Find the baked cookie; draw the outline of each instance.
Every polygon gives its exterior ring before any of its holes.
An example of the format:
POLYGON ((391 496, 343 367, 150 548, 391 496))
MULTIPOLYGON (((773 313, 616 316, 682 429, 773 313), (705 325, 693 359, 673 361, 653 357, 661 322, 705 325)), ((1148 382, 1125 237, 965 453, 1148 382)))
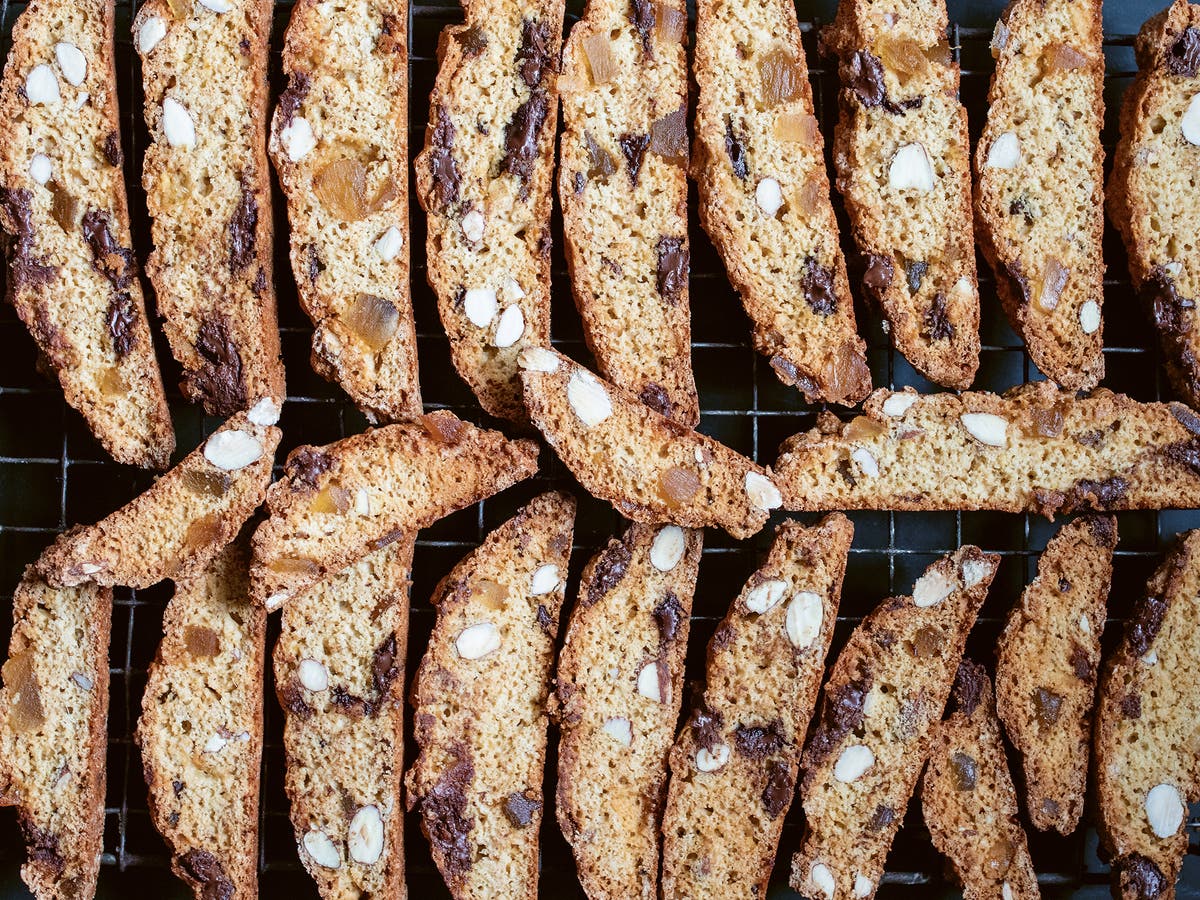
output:
POLYGON ((1050 379, 1071 390, 1095 388, 1105 372, 1102 352, 1103 254, 1103 179, 1104 61, 1101 0, 1012 0, 996 29, 991 48, 997 63, 989 94, 988 117, 975 151, 977 235, 995 274, 997 290, 1010 323, 1025 342, 1031 359, 1050 379))
POLYGON ((174 434, 152 342, 131 242, 120 137, 113 49, 113 0, 79 0, 73 3, 33 0, 12 26, 12 45, 0 84, 0 228, 4 230, 9 261, 8 297, 62 385, 67 401, 83 415, 94 435, 117 462, 164 469, 174 448, 174 434))
POLYGON ((755 348, 767 357, 778 379, 802 391, 809 402, 859 403, 871 390, 871 380, 863 342, 856 332, 855 315, 826 173, 823 141, 814 112, 813 98, 795 5, 784 0, 753 4, 698 0, 694 70, 699 89, 693 172, 699 191, 700 221, 714 243, 752 321, 755 348))
POLYGON ((588 897, 656 900, 660 849, 659 828, 668 777, 667 760, 679 716, 684 684, 684 666, 693 597, 702 550, 703 532, 670 525, 659 527, 633 523, 620 540, 614 539, 585 567, 576 604, 572 612, 557 671, 557 695, 560 730, 556 806, 559 825, 574 854, 581 883, 588 897))
POLYGON ((1038 562, 1038 574, 1012 610, 997 646, 996 695, 998 714, 1011 741, 1020 754, 1024 772, 1025 807, 1032 825, 1042 831, 1052 828, 1065 835, 1073 832, 1079 823, 1084 804, 1095 693, 1112 571, 1112 558, 1118 535, 1114 516, 1089 516, 1065 525, 1047 545, 1038 562))
POLYGON ((583 17, 574 25, 563 49, 562 91, 564 131, 559 144, 558 195, 562 207, 566 257, 586 340, 603 375, 654 409, 686 427, 699 421, 699 404, 691 364, 687 198, 688 137, 687 132, 688 74, 686 47, 687 15, 684 0, 588 0, 583 17))
POLYGON ((833 514, 811 528, 789 521, 779 527, 766 562, 748 581, 708 645, 706 686, 670 753, 671 780, 663 826, 663 898, 765 899, 786 813, 792 802, 802 746, 816 700, 835 621, 854 526, 841 514, 833 514))
POLYGON ((774 469, 786 508, 800 510, 858 509, 1031 511, 1050 517, 1083 509, 1105 510, 1187 508, 1200 505, 1200 417, 1180 403, 1141 403, 1103 389, 1077 399, 1074 392, 1061 392, 1046 381, 1019 386, 1001 396, 985 393, 919 395, 912 391, 875 391, 864 405, 864 414, 844 425, 830 415, 820 417, 816 428, 786 440, 774 469))
POLYGON ((172 871, 189 884, 198 900, 258 897, 259 786, 263 740, 263 678, 266 612, 248 601, 248 550, 238 541, 226 547, 200 575, 178 583, 164 614, 162 640, 149 671, 134 739, 141 750, 152 821, 172 849, 172 871))
POLYGON ((1148 583, 1146 594, 1127 623, 1121 643, 1106 661, 1100 687, 1094 741, 1096 791, 1101 852, 1112 864, 1113 894, 1120 900, 1171 900, 1189 841, 1185 822, 1190 804, 1200 801, 1200 783, 1195 748, 1200 737, 1200 687, 1195 677, 1195 661, 1200 655, 1200 531, 1186 532, 1148 583))
POLYGON ((565 0, 505 0, 499 3, 462 0, 467 21, 443 30, 438 46, 439 71, 432 91, 424 151, 415 160, 416 195, 427 216, 428 280, 436 295, 441 320, 449 338, 452 362, 488 413, 517 422, 528 421, 521 397, 516 357, 523 347, 550 343, 551 188, 558 109, 558 73, 565 0))
POLYGON ((806 897, 833 900, 874 897, 884 870, 885 858, 912 796, 949 695, 967 638, 1000 560, 969 545, 931 565, 914 585, 912 596, 886 599, 854 630, 832 669, 822 693, 822 704, 802 757, 800 789, 806 824, 801 846, 792 861, 791 885, 806 897))
POLYGON ((936 727, 920 789, 922 812, 934 846, 947 857, 963 887, 964 900, 1038 900, 1040 892, 1028 848, 1027 838, 1019 818, 1017 800, 997 720, 991 685, 983 667, 965 658, 958 669, 949 718, 936 727))
POLYGON ((573 534, 575 500, 566 494, 549 493, 539 496, 491 534, 441 581, 432 599, 439 615, 413 684, 415 738, 421 752, 406 777, 408 808, 420 810, 422 829, 431 844, 434 859, 454 899, 496 897, 536 900, 538 876, 538 836, 542 822, 547 713, 557 631, 573 534))
POLYGON ((443 410, 424 415, 419 422, 390 425, 352 436, 323 447, 301 446, 289 453, 282 478, 267 490, 268 519, 260 525, 253 538, 252 596, 272 610, 301 590, 349 566, 363 556, 536 473, 538 448, 532 440, 509 440, 500 432, 480 429, 443 410))
POLYGON ((202 403, 209 414, 223 416, 251 407, 264 398, 285 396, 272 269, 273 231, 269 167, 266 153, 267 67, 273 0, 212 0, 208 2, 145 0, 133 21, 133 43, 142 61, 145 120, 152 140, 144 156, 143 179, 155 248, 146 264, 172 352, 184 370, 181 390, 188 399, 202 403))
POLYGON ((603 381, 560 353, 544 348, 528 348, 521 356, 522 378, 531 419, 568 468, 591 495, 612 503, 618 512, 632 520, 650 524, 670 522, 687 527, 720 526, 738 539, 755 534, 782 500, 769 471, 714 440, 687 429, 637 401, 629 392, 603 381))
POLYGON ((946 39, 947 17, 945 0, 841 0, 834 22, 821 35, 825 49, 837 55, 842 86, 834 150, 838 189, 843 195, 857 246, 864 259, 863 290, 880 307, 894 345, 924 377, 950 388, 968 389, 979 364, 979 304, 972 223, 970 153, 966 111, 958 99, 960 70, 946 39))
POLYGON ((372 423, 417 417, 422 411, 417 366, 417 346, 409 288, 407 3, 402 0, 354 0, 334 6, 317 0, 303 0, 294 6, 284 42, 283 65, 289 83, 275 110, 269 140, 270 154, 288 203, 291 262, 301 304, 314 324, 311 361, 315 372, 341 385, 372 423))
POLYGON ((8 658, 2 668, 3 687, 0 691, 0 805, 17 805, 20 824, 28 847, 28 860, 20 872, 37 900, 95 896, 104 824, 109 676, 109 642, 112 612, 112 589, 92 584, 60 588, 49 587, 29 566, 13 597, 13 627, 8 658))

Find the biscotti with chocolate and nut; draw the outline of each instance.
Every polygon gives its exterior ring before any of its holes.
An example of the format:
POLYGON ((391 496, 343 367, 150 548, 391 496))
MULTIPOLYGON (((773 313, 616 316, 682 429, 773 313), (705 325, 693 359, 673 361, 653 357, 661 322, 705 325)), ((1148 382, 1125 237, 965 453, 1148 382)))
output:
POLYGON ((1094 388, 1103 376, 1102 333, 1103 275, 1103 180, 1104 60, 1101 0, 1013 0, 997 25, 991 47, 997 64, 990 87, 988 117, 975 152, 977 231, 980 245, 995 274, 997 290, 1010 323, 1024 340, 1032 361, 1052 380, 1070 390, 1094 388))
POLYGON ((565 356, 546 348, 529 348, 520 357, 525 398, 533 422, 570 471, 593 496, 608 501, 626 518, 649 524, 672 523, 687 527, 719 526, 738 539, 757 533, 782 500, 769 471, 711 438, 687 429, 640 402, 627 391, 603 381, 565 356))
POLYGON ((574 854, 580 881, 588 897, 654 900, 658 897, 659 829, 668 778, 667 758, 677 725, 684 686, 684 666, 692 605, 702 549, 703 532, 670 525, 659 527, 633 523, 619 540, 614 538, 584 569, 576 604, 571 615, 557 673, 557 697, 560 728, 556 806, 559 825, 574 854))
POLYGON ((408 108, 407 3, 402 0, 360 0, 334 5, 315 0, 303 0, 294 6, 284 43, 283 64, 289 85, 275 109, 268 147, 288 204, 291 262, 300 302, 314 325, 311 361, 315 371, 340 385, 373 423, 416 417, 422 412, 417 366, 417 347, 409 287, 410 261, 408 202, 408 108))
POLYGON ((549 493, 539 496, 491 534, 441 581, 433 597, 438 618, 413 684, 414 728, 420 754, 406 776, 407 806, 418 811, 436 863, 455 900, 498 898, 535 900, 538 892, 539 833, 543 816, 543 787, 548 707, 560 610, 563 600, 574 525, 575 501, 567 494, 549 493))
POLYGON ((965 642, 998 567, 999 558, 969 545, 931 565, 914 585, 912 596, 886 599, 854 630, 832 669, 822 693, 822 703, 802 757, 800 789, 806 824, 801 846, 792 861, 791 885, 805 896, 830 900, 874 897, 883 874, 885 859, 918 781, 961 660, 965 642))
POLYGON ((113 46, 114 0, 80 0, 74 3, 33 0, 13 25, 11 47, 0 86, 0 228, 4 230, 9 261, 8 297, 61 384, 68 403, 81 413, 96 437, 117 462, 164 469, 174 448, 174 434, 152 341, 132 247, 123 170, 113 46))
POLYGON ((970 153, 966 111, 958 99, 960 69, 946 40, 947 16, 945 0, 840 0, 835 21, 822 33, 823 46, 837 56, 842 85, 834 151, 838 188, 844 197, 856 244, 866 266, 862 282, 865 293, 880 306, 894 345, 922 375, 948 388, 968 389, 980 361, 979 307, 972 219, 970 153))
POLYGON ((1001 396, 985 393, 919 395, 912 391, 876 390, 864 405, 863 415, 844 425, 830 415, 818 418, 818 427, 786 440, 774 469, 786 508, 800 510, 860 509, 1029 511, 1048 516, 1082 510, 1191 508, 1200 505, 1200 417, 1180 403, 1141 403, 1101 388, 1081 398, 1043 381, 1019 386, 1001 396))
POLYGON ((667 898, 703 897, 718 900, 765 898, 786 815, 793 798, 802 747, 817 696, 834 627, 854 526, 841 514, 833 514, 810 528, 789 521, 779 526, 766 563, 752 575, 708 644, 705 688, 670 752, 671 779, 663 827, 662 897, 667 898))
POLYGON ((1096 686, 1117 535, 1116 519, 1111 516, 1088 516, 1065 525, 1047 545, 1038 562, 1038 573, 1012 610, 997 645, 996 694, 998 713, 1010 740, 1020 754, 1023 768, 1025 805, 1031 824, 1040 830, 1054 829, 1063 834, 1071 834, 1079 823, 1084 804, 1096 686))
POLYGON ((751 319, 755 348, 768 358, 777 378, 801 391, 809 402, 858 403, 871 391, 864 341, 857 335, 854 309, 825 167, 824 144, 816 118, 795 4, 782 0, 753 4, 698 0, 694 70, 699 89, 693 171, 699 190, 700 220, 717 249, 751 319))
POLYGON ((564 130, 560 143, 558 194, 563 214, 565 249, 575 300, 583 323, 585 337, 603 375, 651 407, 686 427, 699 421, 699 405, 691 363, 691 331, 688 282, 690 266, 687 214, 688 107, 687 16, 684 0, 590 0, 564 46, 561 84, 564 130))
POLYGON ((565 3, 558 0, 463 0, 466 22, 445 28, 438 43, 439 71, 432 91, 424 149, 415 161, 416 195, 427 216, 427 277, 436 297, 455 367, 488 413, 520 423, 528 421, 521 399, 517 357, 523 347, 549 343, 550 328, 551 189, 559 99, 557 84, 565 3))
POLYGON ((254 898, 258 896, 259 787, 263 738, 263 670, 265 654, 266 611, 248 601, 248 552, 239 540, 225 548, 202 574, 178 583, 164 614, 162 640, 149 671, 134 739, 141 750, 152 821, 172 850, 172 870, 192 888, 197 900, 254 898))
POLYGON ((272 268, 273 230, 269 165, 266 150, 268 48, 273 0, 213 0, 181 3, 176 0, 145 0, 133 22, 134 46, 141 58, 145 121, 151 137, 142 168, 154 248, 146 264, 171 350, 183 369, 182 391, 189 400, 202 403, 208 414, 226 416, 253 406, 262 398, 285 396, 272 268))

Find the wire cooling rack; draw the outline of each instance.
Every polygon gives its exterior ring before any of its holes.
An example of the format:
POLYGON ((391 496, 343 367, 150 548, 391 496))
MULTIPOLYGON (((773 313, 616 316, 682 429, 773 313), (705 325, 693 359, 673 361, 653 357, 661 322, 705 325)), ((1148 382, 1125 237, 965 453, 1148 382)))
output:
MULTIPOLYGON (((0 592, 0 653, 6 648, 11 592, 24 568, 65 526, 95 521, 149 486, 153 476, 109 461, 54 384, 35 373, 36 347, 7 304, 0 312, 0 592)), ((988 663, 1003 618, 1035 568, 1037 555, 1057 527, 1035 517, 984 513, 902 513, 852 512, 856 530, 833 653, 864 614, 888 594, 907 592, 918 574, 937 556, 969 541, 1001 554, 1004 562, 969 644, 969 652, 988 663)), ((779 382, 750 345, 748 324, 715 253, 692 216, 693 357, 703 409, 700 430, 767 464, 784 437, 813 426, 816 411, 779 382)), ((166 848, 150 824, 139 755, 131 737, 170 586, 116 592, 112 633, 108 784, 100 897, 127 896, 132 889, 161 897, 187 897, 189 891, 169 873, 166 848)), ((583 564, 622 524, 611 508, 586 496, 548 452, 540 477, 445 520, 420 535, 415 562, 408 670, 411 677, 434 620, 429 598, 438 579, 524 501, 549 486, 571 488, 580 500, 571 589, 583 564)), ((339 390, 313 373, 308 362, 311 327, 299 308, 287 260, 284 206, 276 191, 276 284, 289 394, 281 422, 285 437, 277 459, 298 443, 324 443, 359 431, 367 424, 339 390)), ((1119 240, 1110 229, 1106 237, 1106 386, 1145 401, 1165 396, 1152 334, 1134 301, 1119 240)), ((298 862, 283 789, 281 723, 268 668, 259 859, 262 896, 316 897, 316 891, 298 862)), ((770 542, 772 527, 741 544, 716 531, 707 534, 688 658, 688 679, 702 675, 704 648, 720 617, 770 542)), ((485 421, 470 393, 454 374, 432 294, 424 282, 424 219, 412 198, 413 286, 423 392, 427 407, 447 407, 475 421, 485 421)), ((1200 512, 1121 513, 1106 648, 1174 533, 1200 525, 1200 512)), ((117 0, 118 85, 135 248, 143 261, 150 247, 139 166, 148 138, 141 116, 140 67, 128 36, 134 0, 117 0)), ((1093 828, 1067 838, 1030 833, 1033 856, 1045 896, 1107 897, 1107 871, 1097 858, 1093 828)), ((975 138, 982 124, 992 61, 987 47, 999 2, 951 2, 952 40, 963 66, 962 90, 975 138)), ((880 897, 955 896, 918 814, 912 808, 892 850, 880 897)), ((1001 314, 987 266, 981 263, 983 353, 976 388, 999 391, 1039 376, 1001 314)), ((438 32, 462 17, 455 0, 440 0, 411 7, 410 155, 422 145, 438 32)), ((1117 102, 1135 70, 1130 32, 1164 0, 1111 4, 1107 50, 1105 145, 1115 142, 1117 102)), ((815 28, 832 13, 832 0, 799 0, 818 114, 828 144, 836 114, 836 75, 816 53, 815 28)), ((569 852, 548 805, 542 839, 542 897, 581 898, 569 852)), ((934 389, 892 350, 877 323, 860 308, 874 384, 934 389)), ((553 307, 555 344, 590 363, 572 303, 561 250, 561 225, 556 220, 553 307)), ((182 401, 176 389, 180 374, 159 334, 159 358, 167 382, 181 455, 219 424, 182 401)), ((411 897, 447 897, 414 817, 409 817, 406 842, 411 897)), ((13 813, 0 812, 0 897, 26 897, 16 874, 24 852, 13 813)), ((787 897, 787 870, 800 832, 797 803, 787 819, 771 896, 787 897)), ((278 2, 274 22, 271 74, 273 97, 283 88, 278 52, 292 3, 278 2)), ((1188 856, 1179 897, 1200 898, 1200 863, 1188 856)), ((6 52, 13 22, 26 4, 0 0, 0 32, 6 52)), ((553 803, 554 731, 545 794, 553 803)), ((1195 855, 1199 823, 1194 813, 1187 822, 1195 855)), ((569 22, 581 13, 582 0, 568 0, 569 22)), ((278 634, 274 616, 268 642, 278 634)), ((410 736, 405 760, 414 758, 410 736)))

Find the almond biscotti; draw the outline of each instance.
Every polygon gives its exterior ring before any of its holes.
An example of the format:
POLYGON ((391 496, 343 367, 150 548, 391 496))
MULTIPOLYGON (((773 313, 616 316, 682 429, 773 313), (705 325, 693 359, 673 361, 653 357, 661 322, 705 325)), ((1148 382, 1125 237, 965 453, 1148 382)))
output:
POLYGON ((688 79, 686 48, 687 15, 684 0, 589 0, 582 18, 573 27, 563 50, 562 89, 564 130, 560 143, 558 194, 563 213, 566 257, 587 342, 604 376, 679 424, 693 427, 699 420, 699 405, 691 364, 689 289, 690 254, 687 229, 688 79))
POLYGON ((712 439, 687 429, 641 403, 628 392, 602 380, 563 355, 545 348, 528 348, 521 356, 522 377, 530 418, 578 481, 594 496, 612 503, 619 513, 635 521, 651 524, 670 522, 687 527, 720 526, 738 539, 757 533, 782 499, 767 470, 712 439))
POLYGON ((709 643, 705 690, 670 752, 671 780, 663 826, 662 897, 738 900, 765 898, 787 810, 791 806, 803 742, 816 699, 835 622, 853 529, 850 521, 836 513, 809 529, 791 521, 780 526, 765 565, 753 574, 709 643))
POLYGON ((62 384, 66 400, 82 414, 97 439, 118 462, 164 469, 174 448, 174 435, 152 342, 132 246, 124 180, 113 50, 113 0, 82 0, 72 3, 34 0, 13 24, 12 46, 0 85, 0 225, 5 233, 9 262, 8 297, 62 384))
POLYGON ((944 0, 841 0, 834 23, 821 35, 826 49, 837 55, 842 85, 834 151, 838 188, 844 198, 857 245, 866 265, 862 283, 867 296, 878 303, 896 347, 922 375, 948 388, 967 389, 979 367, 979 307, 972 222, 970 156, 966 111, 958 99, 960 71, 946 40, 947 14, 944 0))
POLYGON ((266 612, 248 601, 248 552, 238 541, 226 547, 200 575, 178 583, 164 614, 162 640, 150 669, 134 738, 141 750, 152 821, 172 849, 172 870, 192 888, 197 900, 257 898, 259 782, 263 741, 263 678, 266 612))
POLYGON ((559 825, 573 851, 581 884, 589 898, 658 898, 659 829, 668 776, 667 759, 679 716, 684 684, 684 665, 692 605, 702 549, 703 532, 670 525, 659 527, 633 524, 619 540, 613 539, 585 568, 557 670, 557 695, 560 730, 556 806, 559 825))
POLYGON ((409 288, 407 3, 402 0, 360 0, 334 5, 314 0, 296 3, 285 37, 283 60, 289 84, 273 114, 269 150, 288 202, 291 262, 301 304, 314 323, 311 361, 316 372, 341 385, 372 422, 400 420, 421 415, 416 339, 409 288))
POLYGON ((887 599, 856 628, 838 658, 823 689, 821 708, 802 756, 800 789, 806 825, 801 847, 792 859, 791 885, 805 896, 830 900, 874 897, 883 873, 886 856, 917 783, 952 686, 967 637, 997 569, 999 558, 967 545, 933 564, 915 583, 912 596, 887 599))
POLYGON ((427 215, 428 280, 436 295, 454 366, 488 413, 517 422, 528 421, 521 399, 517 357, 523 347, 549 343, 550 330, 551 183, 558 109, 558 79, 564 0, 462 0, 467 21, 444 29, 438 44, 439 71, 431 96, 425 147, 415 161, 416 195, 427 215))
POLYGON ((918 395, 913 391, 876 390, 864 405, 864 414, 844 425, 831 416, 820 417, 817 428, 786 440, 773 470, 787 508, 798 510, 863 509, 929 510, 934 509, 1029 511, 1049 516, 1084 509, 1103 510, 1189 508, 1200 505, 1200 417, 1180 403, 1140 403, 1101 388, 1081 399, 1044 381, 1017 387, 1002 396, 984 393, 918 395))
POLYGON ((701 222, 714 243, 752 321, 755 348, 767 357, 778 379, 801 390, 809 402, 836 402, 852 405, 864 399, 872 387, 864 343, 856 332, 855 315, 825 168, 824 144, 814 112, 813 98, 795 5, 787 0, 751 4, 702 0, 698 3, 694 70, 699 89, 693 173, 699 189, 701 222))
POLYGON ((997 25, 991 48, 997 64, 990 88, 988 118, 975 152, 977 226, 979 242, 995 273, 997 290, 1009 320, 1023 339, 1033 362, 1052 380, 1070 390, 1095 388, 1105 372, 1102 352, 1103 255, 1103 177, 1104 61, 1101 0, 1013 0, 997 25))
POLYGON ((1047 545, 1038 562, 1038 574, 1013 609, 997 645, 996 694, 998 712, 1009 738, 1020 754, 1023 768, 1025 805, 1031 824, 1040 830, 1054 829, 1064 835, 1075 831, 1083 811, 1092 729, 1092 716, 1112 570, 1112 559, 1117 540, 1116 518, 1109 516, 1089 516, 1065 525, 1047 545))
POLYGON ((146 263, 172 352, 183 368, 182 392, 212 415, 228 416, 265 398, 285 396, 272 269, 273 224, 266 142, 268 46, 273 0, 211 0, 181 3, 176 0, 145 0, 133 22, 134 46, 141 58, 145 119, 152 141, 144 157, 143 178, 155 249, 146 263))
POLYGON ((407 806, 418 811, 436 863, 455 900, 494 898, 536 900, 548 706, 560 609, 563 603, 576 503, 567 494, 549 493, 539 496, 491 534, 446 576, 433 594, 438 619, 413 684, 415 738, 421 752, 406 776, 407 806))

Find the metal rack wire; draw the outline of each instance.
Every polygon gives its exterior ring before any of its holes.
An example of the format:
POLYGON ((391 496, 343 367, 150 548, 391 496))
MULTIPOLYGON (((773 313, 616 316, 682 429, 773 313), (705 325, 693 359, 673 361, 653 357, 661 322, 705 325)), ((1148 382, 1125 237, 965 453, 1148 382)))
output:
MULTIPOLYGON (((152 476, 110 462, 53 384, 35 373, 36 348, 8 306, 0 312, 0 586, 0 616, 6 623, 12 590, 24 566, 67 525, 96 520, 148 486, 152 476)), ((1002 568, 969 645, 969 653, 989 662, 1002 619, 1034 570, 1038 553, 1056 528, 1036 517, 978 513, 863 513, 851 514, 857 528, 834 645, 835 653, 854 624, 884 596, 906 592, 928 562, 966 541, 1003 554, 1002 568)), ((692 229, 693 354, 703 410, 701 430, 766 463, 782 438, 813 425, 816 411, 778 381, 749 345, 749 327, 715 253, 698 226, 692 229)), ((170 588, 117 592, 112 635, 108 786, 101 897, 137 889, 165 897, 189 895, 168 871, 166 848, 150 824, 138 752, 130 740, 170 588)), ((553 460, 536 480, 449 518, 421 535, 415 562, 409 668, 410 677, 434 620, 428 599, 438 578, 526 499, 548 486, 569 487, 581 498, 571 585, 586 559, 622 526, 614 511, 580 491, 561 465, 553 460)), ((362 430, 366 422, 337 389, 312 373, 308 360, 311 329, 297 303, 287 260, 283 204, 275 197, 280 325, 290 394, 281 423, 285 434, 279 460, 297 443, 323 443, 362 430)), ((1165 395, 1151 333, 1134 301, 1118 239, 1107 235, 1106 325, 1107 385, 1142 401, 1165 395)), ((260 849, 261 895, 317 896, 297 859, 282 784, 281 720, 268 682, 260 849)), ((713 531, 707 537, 688 658, 688 678, 702 675, 704 647, 726 607, 769 543, 770 529, 742 544, 713 531)), ((423 391, 429 407, 447 407, 478 422, 482 417, 470 393, 454 375, 432 296, 424 281, 424 222, 412 200, 413 287, 423 391)), ((1106 648, 1173 534, 1200 525, 1200 512, 1122 513, 1106 648)), ((144 260, 150 242, 138 167, 148 139, 141 117, 140 68, 128 36, 135 0, 117 0, 118 85, 135 248, 144 260)), ((1069 839, 1030 834, 1035 864, 1047 896, 1106 897, 1106 871, 1096 858, 1094 831, 1082 829, 1069 839)), ((954 894, 918 817, 911 810, 891 855, 880 896, 927 897, 954 894)), ((410 155, 420 150, 438 32, 462 18, 456 0, 413 4, 410 25, 411 72, 410 155)), ((984 349, 976 388, 998 391, 1038 376, 999 309, 986 266, 981 265, 984 349)), ((975 135, 981 125, 992 64, 987 45, 991 29, 954 26, 950 37, 963 65, 962 93, 975 135)), ((933 390, 891 347, 877 323, 861 311, 874 383, 933 390)), ((556 221, 553 308, 555 343, 573 356, 588 361, 569 291, 556 221)), ((568 849, 549 815, 543 833, 542 896, 581 897, 568 849)), ((1114 143, 1117 101, 1134 70, 1129 34, 1107 36, 1106 145, 1114 143)), ((217 425, 173 392, 179 373, 159 335, 159 349, 182 453, 217 425)), ((409 819, 406 839, 411 897, 447 897, 413 817, 409 819)), ((806 40, 821 128, 828 141, 836 114, 836 76, 815 53, 815 22, 805 22, 806 40)), ((0 897, 26 897, 16 877, 24 849, 12 815, 0 813, 0 897)), ((772 896, 785 897, 788 860, 799 839, 798 808, 787 819, 772 896)), ((999 2, 951 2, 952 19, 977 23, 994 21, 999 2)), ((0 32, 6 52, 13 22, 26 3, 0 0, 0 32)), ((1179 897, 1200 897, 1200 863, 1189 856, 1179 897)), ((272 47, 279 48, 292 2, 278 0, 272 47)), ((274 97, 283 87, 277 51, 270 70, 274 97)), ((569 21, 579 17, 582 0, 569 0, 569 21)), ((1187 825, 1195 843, 1200 825, 1193 814, 1187 825)), ((800 2, 801 19, 812 20, 811 3, 800 2)), ((547 796, 552 796, 553 753, 547 773, 547 796)), ((9 639, 7 625, 0 627, 0 653, 9 639)))

